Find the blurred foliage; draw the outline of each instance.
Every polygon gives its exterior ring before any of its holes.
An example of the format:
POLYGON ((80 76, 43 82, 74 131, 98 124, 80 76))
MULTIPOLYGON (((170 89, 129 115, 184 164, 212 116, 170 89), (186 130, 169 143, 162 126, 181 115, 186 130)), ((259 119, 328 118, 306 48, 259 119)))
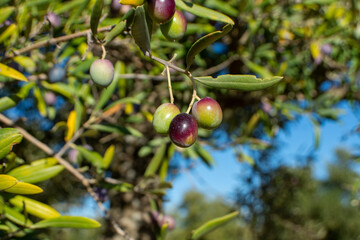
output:
POLYGON ((258 178, 250 183, 249 192, 239 190, 237 196, 239 205, 249 213, 246 217, 252 232, 254 233, 255 239, 357 239, 360 235, 360 222, 358 210, 359 203, 358 198, 358 189, 356 186, 358 175, 353 168, 355 161, 354 155, 343 149, 338 149, 336 153, 336 161, 332 162, 328 167, 328 172, 329 176, 322 180, 315 179, 313 175, 313 170, 307 163, 303 167, 293 168, 285 166, 278 166, 271 170, 258 168, 250 173, 252 179, 258 178))
MULTIPOLYGON (((182 202, 178 209, 173 214, 176 220, 176 229, 168 233, 165 239, 172 239, 176 240, 185 239, 181 236, 189 235, 192 230, 202 224, 209 219, 224 215, 233 210, 223 199, 206 199, 206 196, 196 191, 190 191, 185 194, 182 202)), ((240 217, 239 217, 234 221, 228 223, 222 227, 200 238, 202 240, 229 239, 247 239, 251 233, 244 223, 241 222, 240 217)))
MULTIPOLYGON (((131 38, 127 20, 122 19, 129 10, 126 5, 119 6, 116 1, 105 0, 101 18, 98 11, 92 15, 94 6, 101 1, 87 0, 63 1, 56 0, 28 1, 2 0, 0 4, 0 62, 16 71, 4 71, 4 66, 0 64, 0 111, 55 151, 59 150, 90 117, 102 115, 101 121, 86 129, 65 156, 74 167, 95 181, 93 185, 106 191, 105 197, 110 200, 111 213, 131 235, 138 239, 153 239, 155 235, 152 223, 144 212, 151 212, 150 202, 154 200, 161 211, 162 197, 171 186, 167 176, 176 172, 177 165, 172 161, 174 154, 181 154, 188 161, 199 159, 211 167, 214 161, 205 146, 217 149, 232 147, 240 161, 246 161, 254 171, 270 164, 254 158, 243 151, 241 145, 248 146, 260 155, 273 144, 278 130, 302 114, 308 115, 313 123, 317 147, 321 125, 325 119, 337 120, 341 112, 337 105, 342 100, 350 101, 355 110, 359 110, 359 70, 360 6, 356 0, 330 0, 280 1, 268 0, 199 0, 194 3, 226 13, 231 19, 218 22, 184 12, 189 23, 185 37, 178 42, 167 42, 157 27, 153 26, 150 46, 153 55, 167 60, 177 55, 173 63, 182 68, 186 68, 186 54, 196 40, 213 31, 223 29, 223 22, 235 22, 234 27, 228 34, 206 48, 195 57, 190 69, 194 76, 217 76, 227 74, 253 74, 261 78, 283 75, 284 79, 274 87, 263 91, 241 92, 233 90, 208 88, 198 83, 197 90, 200 97, 215 97, 223 108, 224 118, 221 129, 212 133, 204 130, 199 131, 200 138, 197 144, 187 149, 180 149, 171 144, 168 138, 156 135, 151 125, 152 114, 159 105, 169 99, 168 87, 165 78, 159 77, 163 69, 162 65, 146 57, 131 38), (90 28, 99 39, 105 39, 107 53, 106 58, 113 62, 115 69, 114 84, 106 89, 99 88, 89 80, 89 68, 92 62, 101 56, 101 47, 86 36, 37 48, 15 57, 18 51, 41 41, 48 41, 90 28), (113 33, 95 31, 95 27, 103 27, 118 24, 113 33), (49 12, 59 15, 59 24, 49 24, 49 12), (28 78, 28 83, 12 81, 14 77, 18 79, 28 78), (224 130, 227 135, 225 142, 218 139, 224 130), (60 76, 54 77, 56 71, 60 76)), ((39 186, 47 190, 35 199, 49 204, 62 201, 81 200, 86 192, 80 183, 68 173, 64 172, 39 186)), ((6 173, 19 164, 31 165, 32 161, 47 157, 42 151, 24 141, 15 148, 15 153, 2 160, 6 173)), ((192 83, 172 70, 173 88, 176 105, 184 112, 191 99, 192 83)), ((268 168, 269 187, 280 188, 275 177, 286 175, 279 170, 268 168)), ((115 231, 105 222, 104 238, 110 239, 115 238, 115 231)), ((338 229, 329 224, 309 231, 325 230, 327 236, 338 229)), ((326 200, 315 188, 310 198, 302 200, 304 204, 317 198, 326 200)), ((257 229, 259 222, 254 215, 252 227, 263 237, 267 234, 257 229)), ((290 221, 287 216, 281 216, 279 221, 264 220, 274 224, 283 220, 282 228, 290 221)), ((304 185, 319 184, 306 173, 304 185)), ((291 205, 292 195, 285 195, 284 203, 291 205)), ((279 234, 284 232, 284 239, 293 233, 280 229, 279 234)), ((319 210, 319 217, 306 219, 320 219, 326 214, 319 210)), ((259 209, 254 205, 250 212, 256 214, 259 209)), ((272 207, 279 207, 278 203, 268 203, 272 207)), ((340 205, 338 209, 348 211, 340 205)), ((298 174, 308 170, 300 169, 298 174)), ((201 219, 202 223, 209 219, 201 219)))

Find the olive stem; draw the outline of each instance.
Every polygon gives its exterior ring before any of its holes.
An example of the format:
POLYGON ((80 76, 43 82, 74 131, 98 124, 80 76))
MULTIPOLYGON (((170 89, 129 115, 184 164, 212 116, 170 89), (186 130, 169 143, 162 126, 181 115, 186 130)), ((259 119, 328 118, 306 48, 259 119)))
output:
POLYGON ((188 114, 189 114, 192 107, 195 101, 196 97, 198 97, 197 95, 196 84, 194 79, 191 75, 191 73, 187 72, 188 77, 190 78, 193 84, 193 92, 191 101, 186 112, 188 114))
POLYGON ((166 66, 167 77, 168 81, 168 86, 170 97, 170 103, 173 104, 174 102, 173 91, 172 93, 171 78, 169 68, 170 67, 166 66))
POLYGON ((201 98, 197 95, 195 96, 196 100, 201 100, 201 98))
POLYGON ((100 45, 102 49, 102 55, 101 59, 105 59, 106 54, 106 50, 103 44, 100 44, 100 45))

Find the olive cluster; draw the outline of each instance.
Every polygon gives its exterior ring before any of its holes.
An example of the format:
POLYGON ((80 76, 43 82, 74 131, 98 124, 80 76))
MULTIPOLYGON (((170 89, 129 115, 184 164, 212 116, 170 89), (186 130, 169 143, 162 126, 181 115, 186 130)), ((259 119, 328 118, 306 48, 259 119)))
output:
POLYGON ((159 106, 156 110, 153 117, 153 126, 156 132, 160 134, 168 134, 172 142, 177 146, 185 148, 190 146, 195 143, 198 133, 198 126, 209 130, 217 128, 220 124, 222 120, 222 111, 220 106, 217 101, 209 97, 202 98, 193 105, 191 114, 185 113, 181 113, 178 107, 171 103, 165 103, 159 106))
POLYGON ((176 41, 181 39, 184 35, 186 31, 187 25, 187 21, 182 12, 176 9, 176 5, 174 0, 147 0, 146 4, 149 15, 153 21, 160 24, 160 28, 162 33, 167 40, 172 41, 176 41))

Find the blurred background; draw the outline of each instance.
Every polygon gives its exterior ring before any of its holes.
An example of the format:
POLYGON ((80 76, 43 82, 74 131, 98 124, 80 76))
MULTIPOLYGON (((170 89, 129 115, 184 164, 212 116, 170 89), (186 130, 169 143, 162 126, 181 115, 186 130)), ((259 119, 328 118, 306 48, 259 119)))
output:
MULTIPOLYGON (((166 80, 160 76, 164 66, 145 57, 126 31, 107 45, 107 58, 114 63, 119 81, 111 102, 124 99, 116 114, 105 122, 122 127, 111 133, 97 129, 88 129, 76 144, 102 154, 111 144, 115 145, 115 157, 108 171, 100 173, 76 151, 69 151, 66 158, 87 175, 94 178, 107 176, 141 188, 138 192, 129 190, 126 185, 110 187, 98 181, 97 192, 116 219, 137 239, 155 239, 154 230, 156 224, 151 217, 151 203, 155 201, 161 213, 177 225, 167 235, 167 239, 184 239, 189 232, 208 220, 236 210, 240 211, 239 218, 200 239, 204 240, 221 239, 231 240, 250 239, 360 239, 359 193, 360 155, 360 39, 359 2, 355 0, 305 0, 301 1, 249 0, 196 0, 195 3, 223 12, 234 20, 235 26, 231 32, 200 53, 190 70, 194 76, 217 76, 225 74, 251 74, 261 78, 273 76, 285 76, 277 86, 261 91, 247 92, 209 88, 198 84, 198 95, 214 97, 222 107, 224 118, 220 128, 213 131, 199 130, 199 139, 193 147, 185 149, 175 148, 167 138, 156 134, 151 125, 152 114, 161 103, 170 101, 166 80), (150 180, 144 177, 145 168, 156 156, 163 159, 165 172, 161 170, 158 177, 150 180), (171 183, 172 187, 159 188, 158 179, 171 183), (161 154, 161 146, 166 146, 161 154)), ((37 49, 24 56, 12 59, 8 64, 26 74, 34 85, 26 97, 14 107, 1 112, 57 151, 64 143, 67 119, 71 110, 81 108, 85 117, 93 109, 101 90, 89 82, 88 70, 93 60, 101 55, 101 48, 94 44, 85 56, 88 40, 84 37, 54 46, 37 49)), ((12 1, 0 1, 0 11, 9 5, 17 7, 5 19, 0 18, 0 57, 7 56, 12 48, 19 49, 27 43, 64 35, 89 28, 89 18, 94 1, 12 1), (50 12, 57 14, 61 23, 55 28, 44 25, 44 16, 50 12)), ((35 198, 49 204, 64 214, 80 215, 102 219, 102 214, 80 183, 66 171, 42 185, 47 191, 35 198)), ((178 42, 168 42, 154 26, 151 46, 154 55, 168 60, 177 55, 173 63, 184 69, 186 53, 192 44, 203 35, 222 28, 222 24, 184 12, 188 22, 186 36, 178 42)), ((53 230, 41 233, 42 239, 118 239, 110 225, 104 220, 101 230, 53 230)), ((184 113, 191 98, 192 86, 190 81, 174 71, 172 75, 175 103, 184 113)), ((105 1, 104 18, 100 26, 115 25, 130 8, 115 1, 105 1)), ((28 163, 45 155, 24 140, 14 148, 19 163, 28 163)), ((0 98, 21 91, 27 83, 11 83, 0 75, 0 98)))

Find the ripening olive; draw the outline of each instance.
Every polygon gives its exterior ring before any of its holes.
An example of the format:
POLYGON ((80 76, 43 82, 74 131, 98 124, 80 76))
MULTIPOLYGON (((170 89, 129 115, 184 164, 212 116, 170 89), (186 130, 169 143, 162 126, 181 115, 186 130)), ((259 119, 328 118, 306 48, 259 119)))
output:
POLYGON ((187 26, 187 22, 185 17, 184 16, 181 11, 177 10, 176 10, 174 15, 172 19, 168 22, 160 25, 160 28, 162 33, 167 40, 172 41, 176 41, 181 39, 184 35, 186 31, 187 26))
POLYGON ((161 24, 164 23, 168 22, 173 16, 175 12, 175 0, 147 0, 147 8, 149 15, 153 21, 154 21, 161 24))
POLYGON ((192 115, 194 116, 198 123, 200 127, 207 129, 212 129, 217 128, 220 124, 222 120, 222 111, 220 106, 217 101, 209 97, 205 97, 194 104, 192 108, 192 115))

